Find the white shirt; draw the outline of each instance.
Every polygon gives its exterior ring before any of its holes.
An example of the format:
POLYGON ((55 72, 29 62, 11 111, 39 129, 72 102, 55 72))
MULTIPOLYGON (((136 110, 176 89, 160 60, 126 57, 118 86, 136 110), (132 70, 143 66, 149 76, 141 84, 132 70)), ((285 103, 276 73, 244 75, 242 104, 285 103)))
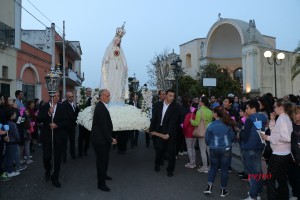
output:
POLYGON ((108 104, 107 104, 104 102, 100 100, 106 107, 108 110, 108 104))
POLYGON ((72 107, 74 112, 75 112, 75 107, 73 102, 68 102, 70 103, 72 107))
MULTIPOLYGON (((56 103, 53 109, 55 109, 53 111, 52 118, 54 118, 56 112, 57 104, 58 103, 56 103)), ((52 107, 52 105, 49 101, 50 107, 52 107)))
POLYGON ((168 108, 170 104, 166 104, 166 101, 164 101, 163 104, 162 117, 160 125, 162 126, 163 121, 165 113, 168 108))

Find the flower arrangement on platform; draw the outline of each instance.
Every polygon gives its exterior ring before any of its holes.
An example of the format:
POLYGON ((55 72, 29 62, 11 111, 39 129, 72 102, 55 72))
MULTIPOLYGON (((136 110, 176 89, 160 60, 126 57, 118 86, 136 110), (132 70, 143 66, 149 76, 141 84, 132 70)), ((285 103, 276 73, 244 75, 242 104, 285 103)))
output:
POLYGON ((144 89, 141 91, 142 95, 142 102, 141 106, 142 112, 146 113, 146 114, 150 119, 150 113, 152 106, 152 100, 153 96, 152 95, 152 91, 148 89, 144 89))
MULTIPOLYGON (((143 96, 144 106, 142 110, 130 105, 108 107, 111 117, 113 125, 113 131, 132 130, 144 130, 149 128, 150 124, 150 120, 148 115, 150 111, 152 98, 152 93, 149 89, 149 91, 145 91, 145 96, 143 96)), ((92 95, 91 106, 84 109, 78 115, 77 122, 86 128, 86 129, 91 130, 93 121, 93 116, 95 107, 99 100, 99 90, 93 90, 92 95)))

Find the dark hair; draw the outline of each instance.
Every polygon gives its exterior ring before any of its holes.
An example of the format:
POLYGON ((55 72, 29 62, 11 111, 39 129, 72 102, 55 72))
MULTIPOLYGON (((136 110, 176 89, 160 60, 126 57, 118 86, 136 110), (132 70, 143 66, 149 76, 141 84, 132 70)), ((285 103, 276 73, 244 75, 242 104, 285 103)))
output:
POLYGON ((35 105, 35 100, 31 100, 27 102, 27 106, 29 109, 30 105, 30 104, 34 103, 34 107, 35 105))
POLYGON ((200 96, 200 102, 201 102, 206 106, 210 105, 209 104, 209 101, 207 97, 206 96, 202 96, 201 98, 200 96))
POLYGON ((160 93, 165 91, 166 90, 159 90, 158 92, 158 96, 162 94, 160 93))
POLYGON ((265 111, 267 113, 268 119, 270 119, 271 107, 274 105, 270 105, 268 100, 266 96, 265 95, 261 97, 259 97, 258 101, 261 103, 264 108, 260 108, 260 111, 265 111))
POLYGON ((20 90, 16 90, 15 93, 15 95, 16 99, 19 94, 20 96, 20 93, 24 93, 20 90))
POLYGON ((257 109, 256 110, 257 113, 260 109, 259 103, 255 100, 251 99, 252 100, 247 101, 245 104, 246 107, 248 104, 249 108, 253 109, 251 108, 253 108, 257 109))
POLYGON ((183 96, 182 99, 182 105, 186 107, 189 107, 190 105, 191 99, 189 97, 185 96, 183 96))
POLYGON ((284 109, 285 113, 289 116, 292 121, 293 121, 293 104, 287 101, 282 98, 280 98, 276 100, 277 107, 278 106, 282 106, 284 109))
POLYGON ((13 108, 10 108, 6 110, 5 115, 7 120, 9 121, 11 118, 16 112, 17 111, 13 108))
POLYGON ((166 91, 166 95, 170 92, 171 92, 175 94, 175 91, 173 89, 169 89, 166 91))
POLYGON ((237 125, 237 123, 228 115, 226 110, 221 106, 216 106, 213 110, 213 112, 217 114, 217 115, 226 125, 233 126, 237 125))
POLYGON ((227 99, 228 99, 230 104, 233 104, 234 103, 234 99, 231 97, 225 97, 224 100, 227 99))

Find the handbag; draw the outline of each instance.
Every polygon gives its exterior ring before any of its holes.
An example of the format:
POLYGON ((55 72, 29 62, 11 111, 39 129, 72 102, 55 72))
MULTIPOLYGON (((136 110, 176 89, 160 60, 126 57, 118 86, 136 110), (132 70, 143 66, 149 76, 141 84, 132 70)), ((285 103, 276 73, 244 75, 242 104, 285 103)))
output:
POLYGON ((193 132, 193 137, 198 138, 203 138, 205 137, 206 127, 204 119, 204 116, 202 111, 200 108, 200 121, 198 126, 196 127, 195 128, 193 132))
MULTIPOLYGON (((270 147, 270 142, 268 141, 266 141, 266 144, 263 151, 263 154, 262 154, 265 159, 268 160, 271 156, 273 152, 271 146, 270 147)), ((270 133, 270 129, 267 129, 265 133, 266 135, 270 135, 271 131, 270 133)))

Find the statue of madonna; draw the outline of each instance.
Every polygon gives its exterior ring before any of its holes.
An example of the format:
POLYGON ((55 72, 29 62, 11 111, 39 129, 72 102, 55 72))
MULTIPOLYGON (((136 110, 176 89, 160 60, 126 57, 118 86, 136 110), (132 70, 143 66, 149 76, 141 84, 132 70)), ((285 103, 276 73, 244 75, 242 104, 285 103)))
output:
POLYGON ((124 105, 125 101, 125 95, 127 95, 128 88, 127 79, 128 75, 128 71, 126 59, 121 46, 121 40, 123 36, 124 36, 126 32, 124 28, 125 21, 121 28, 117 28, 115 36, 112 41, 109 45, 106 50, 102 61, 101 76, 100 89, 106 89, 110 91, 111 97, 111 103, 113 104, 124 105))

